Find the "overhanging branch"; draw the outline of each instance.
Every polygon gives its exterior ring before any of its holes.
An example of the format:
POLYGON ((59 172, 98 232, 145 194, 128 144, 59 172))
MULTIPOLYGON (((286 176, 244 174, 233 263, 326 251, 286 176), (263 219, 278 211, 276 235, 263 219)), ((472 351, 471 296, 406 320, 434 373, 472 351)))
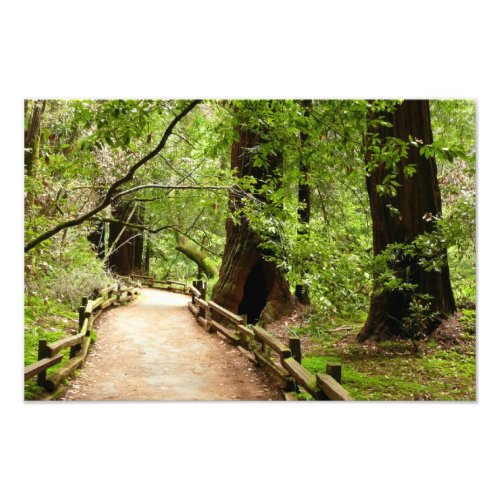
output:
POLYGON ((137 186, 121 192, 115 195, 112 200, 113 201, 121 197, 140 190, 149 189, 179 190, 231 190, 235 186, 217 186, 195 185, 172 185, 150 184, 143 185, 137 186))
POLYGON ((161 226, 157 228, 151 228, 148 226, 132 223, 111 218, 104 217, 102 218, 95 218, 95 220, 101 222, 114 223, 140 231, 143 231, 151 234, 155 234, 160 232, 166 230, 170 229, 180 234, 194 243, 207 252, 215 256, 219 257, 219 255, 189 235, 180 228, 178 226, 170 224, 161 226))
POLYGON ((117 192, 119 187, 133 179, 135 172, 142 166, 157 155, 158 155, 165 145, 167 140, 172 133, 175 127, 180 120, 192 110, 195 106, 201 102, 200 100, 193 100, 186 108, 175 117, 165 131, 157 147, 132 166, 126 174, 111 185, 106 194, 103 200, 98 206, 81 216, 61 223, 57 225, 53 228, 43 233, 26 244, 24 248, 25 253, 29 251, 44 241, 50 238, 64 229, 70 227, 79 225, 101 211, 112 203, 113 199, 117 192))

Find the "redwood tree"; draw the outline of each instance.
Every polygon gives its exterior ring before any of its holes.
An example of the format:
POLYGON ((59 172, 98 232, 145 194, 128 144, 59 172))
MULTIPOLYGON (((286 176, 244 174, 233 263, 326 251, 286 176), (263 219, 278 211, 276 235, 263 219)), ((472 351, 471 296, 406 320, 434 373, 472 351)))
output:
MULTIPOLYGON (((249 220, 242 214, 235 223, 232 217, 226 220, 226 240, 219 277, 212 294, 212 299, 227 309, 240 314, 246 314, 250 323, 272 321, 288 313, 295 303, 287 282, 274 262, 266 260, 260 245, 262 238, 258 233, 251 229, 249 220)), ((253 153, 263 140, 260 134, 244 123, 237 126, 238 139, 233 142, 231 154, 231 166, 240 178, 244 176, 253 176, 257 181, 257 186, 271 177, 275 179, 282 175, 282 156, 278 153, 268 155, 267 165, 255 167, 253 153)), ((234 212, 242 207, 244 195, 232 193, 230 197, 230 209, 234 212)), ((265 195, 259 195, 260 201, 266 203, 265 195)))
POLYGON ((128 275, 134 273, 141 274, 143 269, 143 242, 144 238, 143 231, 135 228, 128 227, 120 222, 124 222, 139 226, 143 225, 144 221, 144 207, 141 203, 136 205, 132 208, 129 204, 117 204, 112 207, 112 212, 116 220, 109 222, 109 238, 108 242, 109 264, 109 269, 122 275, 128 275))
POLYGON ((409 313, 412 300, 419 296, 429 298, 425 315, 432 320, 425 322, 426 333, 430 332, 442 318, 456 310, 451 286, 446 254, 446 249, 442 249, 440 257, 441 265, 439 270, 427 270, 423 268, 421 256, 416 252, 404 252, 405 245, 411 245, 418 236, 435 231, 435 220, 442 214, 441 198, 437 177, 436 158, 421 155, 418 144, 431 145, 433 141, 430 118, 429 104, 428 100, 406 100, 392 111, 383 115, 383 122, 377 119, 381 115, 373 111, 369 112, 370 123, 367 136, 367 161, 371 166, 366 179, 372 217, 374 256, 380 255, 391 244, 399 244, 396 257, 389 264, 394 274, 407 286, 376 290, 372 293, 368 318, 357 338, 360 342, 370 339, 378 340, 408 335, 403 326, 409 313), (374 152, 391 151, 391 138, 395 138, 398 145, 407 144, 410 136, 414 139, 409 147, 404 146, 395 170, 387 163, 375 165, 382 156, 375 158, 374 152))

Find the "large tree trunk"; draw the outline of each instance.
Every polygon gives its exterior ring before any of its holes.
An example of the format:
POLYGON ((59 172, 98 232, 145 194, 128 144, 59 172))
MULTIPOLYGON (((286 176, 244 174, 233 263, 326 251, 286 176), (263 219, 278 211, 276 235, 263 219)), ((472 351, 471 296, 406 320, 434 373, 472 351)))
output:
MULTIPOLYGON (((437 169, 435 159, 421 156, 417 147, 410 146, 407 159, 401 160, 398 171, 397 181, 401 186, 397 188, 396 196, 392 197, 382 196, 377 193, 377 185, 381 184, 388 173, 383 164, 376 167, 366 179, 372 217, 374 256, 379 255, 390 243, 411 243, 418 235, 435 230, 430 214, 438 217, 441 213, 441 198, 437 178, 437 169), (412 164, 416 166, 416 171, 412 177, 405 177, 402 166, 412 164), (389 204, 399 211, 389 210, 389 204)), ((445 250, 443 256, 445 264, 439 272, 426 272, 418 263, 419 257, 402 256, 393 269, 397 276, 404 277, 405 282, 416 287, 413 291, 393 290, 372 294, 368 319, 356 339, 361 342, 369 339, 379 340, 407 335, 403 328, 403 322, 408 313, 411 300, 418 294, 429 294, 432 298, 429 304, 429 313, 437 313, 435 320, 427 322, 427 331, 422 333, 429 333, 443 317, 455 311, 455 305, 451 285, 445 250)), ((369 130, 378 133, 383 145, 390 136, 406 141, 410 135, 426 144, 433 144, 430 119, 429 104, 427 100, 408 100, 397 106, 394 113, 385 117, 394 127, 381 127, 377 130, 369 130)))
POLYGON ((142 274, 145 264, 143 264, 144 230, 140 227, 144 226, 145 213, 143 204, 134 204, 131 208, 130 204, 121 204, 112 207, 112 213, 116 221, 112 220, 109 225, 108 253, 109 255, 109 269, 122 275, 129 275, 135 273, 142 274), (121 223, 122 222, 136 226, 132 228, 121 223))
MULTIPOLYGON (((218 281, 213 289, 212 300, 235 313, 246 314, 250 323, 273 321, 286 314, 293 308, 294 302, 288 284, 274 263, 265 260, 262 252, 258 247, 261 240, 260 236, 250 229, 248 220, 242 217, 236 224, 231 218, 226 221, 226 242, 218 281)), ((231 155, 231 167, 238 172, 238 176, 252 175, 261 182, 268 175, 277 176, 282 165, 281 155, 271 158, 269 168, 257 168, 253 166, 252 154, 249 150, 260 143, 259 135, 239 125, 238 130, 239 140, 233 143, 231 155)), ((231 194, 230 207, 233 211, 242 205, 239 198, 231 194)))

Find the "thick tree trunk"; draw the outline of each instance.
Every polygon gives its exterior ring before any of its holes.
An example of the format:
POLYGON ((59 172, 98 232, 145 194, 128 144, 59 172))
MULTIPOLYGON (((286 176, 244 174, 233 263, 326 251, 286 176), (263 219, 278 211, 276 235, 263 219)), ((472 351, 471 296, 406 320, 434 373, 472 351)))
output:
MULTIPOLYGON (((435 159, 421 156, 417 147, 410 146, 408 157, 400 162, 397 180, 401 186, 397 188, 397 193, 395 197, 382 196, 377 193, 377 185, 381 184, 388 172, 383 165, 378 165, 366 179, 372 217, 374 256, 379 255, 390 243, 411 243, 418 236, 424 233, 434 231, 433 222, 429 214, 436 216, 441 214, 441 198, 437 178, 437 169, 435 159), (409 164, 416 165, 416 171, 412 177, 405 178, 402 167, 409 164), (389 210, 389 204, 399 212, 389 210)), ((413 291, 392 290, 372 294, 367 321, 356 339, 361 342, 370 339, 379 340, 406 335, 402 328, 404 319, 408 314, 410 303, 415 294, 428 294, 433 297, 429 305, 429 313, 438 313, 435 321, 430 321, 427 326, 429 333, 443 317, 455 311, 455 307, 446 256, 443 255, 445 263, 440 272, 426 272, 418 263, 419 257, 402 257, 393 269, 399 277, 404 277, 406 283, 417 286, 413 291)), ((394 113, 386 118, 394 126, 390 128, 382 127, 372 132, 377 132, 383 144, 390 135, 407 142, 410 135, 426 144, 433 143, 428 100, 407 100, 397 107, 394 113)))
POLYGON ((127 275, 135 273, 141 274, 145 266, 143 264, 144 231, 141 226, 144 226, 144 206, 141 204, 136 204, 132 207, 128 204, 113 206, 112 211, 113 217, 117 220, 109 220, 109 227, 108 251, 109 255, 109 269, 122 275, 127 275), (124 222, 131 225, 131 227, 121 223, 124 222))
MULTIPOLYGON (((301 132, 300 137, 302 150, 301 151, 299 170, 300 177, 299 178, 298 199, 299 203, 298 216, 300 226, 298 234, 304 238, 309 238, 309 230, 308 225, 310 221, 311 207, 311 191, 309 183, 310 165, 307 153, 309 138, 309 134, 301 132)), ((301 304, 306 305, 310 305, 309 291, 307 286, 299 283, 295 288, 295 295, 301 304)), ((305 100, 301 102, 304 109, 304 116, 307 117, 310 115, 312 108, 312 100, 305 100)))
MULTIPOLYGON (((273 321, 286 314, 293 308, 294 302, 288 284, 275 264, 266 260, 258 246, 261 241, 260 236, 250 229, 248 220, 242 217, 237 224, 231 219, 226 220, 226 242, 218 281, 213 289, 212 300, 235 313, 246 314, 250 323, 273 321)), ((237 171, 239 177, 251 175, 261 182, 267 175, 277 176, 282 165, 280 155, 272 158, 268 169, 254 167, 250 149, 259 144, 260 140, 257 134, 240 125, 238 128, 239 140, 233 143, 231 155, 231 167, 237 171)), ((231 194, 230 207, 233 211, 241 206, 241 200, 231 194)))

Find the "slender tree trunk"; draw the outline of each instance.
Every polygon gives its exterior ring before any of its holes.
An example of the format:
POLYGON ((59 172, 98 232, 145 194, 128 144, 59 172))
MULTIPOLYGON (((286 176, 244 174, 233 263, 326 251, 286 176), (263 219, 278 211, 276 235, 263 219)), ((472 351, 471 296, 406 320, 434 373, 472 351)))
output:
POLYGON ((149 275, 150 269, 151 246, 151 243, 149 237, 146 240, 146 247, 144 263, 144 271, 146 275, 149 275))
MULTIPOLYGON (((41 101, 36 100, 33 104, 30 118, 24 133, 25 149, 24 155, 25 169, 27 175, 32 176, 34 163, 38 155, 40 137, 41 123, 42 116, 45 110, 46 102, 45 100, 41 101)), ((25 101, 25 116, 29 111, 29 107, 27 101, 25 101)))
MULTIPOLYGON (((143 261, 144 239, 144 230, 141 231, 137 231, 138 235, 133 239, 134 246, 133 267, 136 272, 140 274, 143 270, 143 261)), ((144 225, 145 217, 145 207, 143 203, 140 203, 137 208, 137 212, 134 223, 135 222, 140 225, 144 225)))
MULTIPOLYGON (((401 186, 397 188, 397 193, 395 197, 382 196, 377 193, 377 185, 381 184, 388 172, 382 164, 376 167, 366 179, 372 217, 374 256, 379 255, 390 243, 411 243, 417 236, 434 230, 434 224, 429 215, 439 216, 441 212, 441 198, 437 178, 437 169, 435 159, 421 156, 417 147, 410 146, 407 159, 401 160, 397 180, 401 186), (412 177, 405 177, 402 167, 409 164, 416 165, 416 171, 412 177), (389 209, 388 204, 395 208, 397 212, 389 209)), ((445 263, 440 272, 427 272, 418 263, 419 257, 403 256, 392 270, 400 277, 404 277, 406 283, 416 285, 416 289, 410 292, 399 290, 385 291, 372 295, 367 321, 356 339, 361 342, 370 339, 378 340, 406 335, 402 328, 404 318, 407 316, 412 298, 417 294, 428 294, 432 297, 429 313, 437 313, 437 320, 428 322, 428 331, 432 330, 443 317, 455 311, 455 304, 451 287, 445 250, 443 256, 445 263)), ((426 144, 432 144, 433 140, 430 119, 429 104, 428 100, 407 100, 398 106, 392 115, 385 117, 394 126, 390 128, 382 127, 378 130, 370 130, 377 133, 383 145, 390 135, 407 142, 410 135, 426 144)))
POLYGON ((105 222, 100 222, 94 230, 87 237, 90 242, 94 246, 98 258, 103 259, 105 258, 105 226, 106 228, 105 222))
MULTIPOLYGON (((248 220, 242 216, 236 224, 230 217, 226 222, 226 242, 218 281, 213 290, 212 299, 227 309, 240 314, 247 314, 249 322, 270 322, 288 313, 292 308, 294 303, 288 284, 274 263, 265 260, 262 252, 258 247, 261 241, 260 236, 250 229, 248 220)), ((277 176, 282 165, 282 159, 280 155, 270 159, 271 164, 268 170, 254 167, 250 149, 261 143, 259 136, 241 124, 238 128, 238 140, 233 143, 231 155, 231 168, 236 170, 239 176, 252 175, 261 183, 267 175, 277 176)), ((232 212, 241 206, 241 199, 231 193, 229 202, 232 212)))
MULTIPOLYGON (((309 227, 311 208, 311 191, 309 183, 310 165, 309 157, 307 149, 310 137, 308 133, 300 132, 301 148, 301 154, 299 168, 299 178, 298 199, 299 203, 298 216, 300 227, 299 225, 298 235, 305 239, 309 239, 309 227)), ((295 286, 295 295, 301 304, 310 305, 309 291, 307 285, 300 283, 295 286)), ((309 118, 312 108, 312 100, 303 100, 302 105, 304 109, 304 116, 309 118)))

